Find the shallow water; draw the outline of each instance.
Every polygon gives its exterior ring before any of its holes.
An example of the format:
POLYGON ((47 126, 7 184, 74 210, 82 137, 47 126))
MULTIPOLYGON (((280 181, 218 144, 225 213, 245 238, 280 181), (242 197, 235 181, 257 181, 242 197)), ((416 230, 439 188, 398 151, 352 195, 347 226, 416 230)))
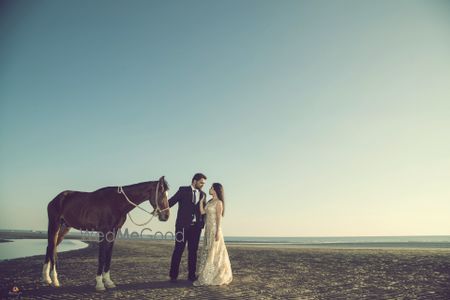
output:
MULTIPOLYGON (((7 239, 13 242, 4 242, 0 243, 0 260, 10 259, 30 256, 39 255, 45 255, 47 244, 47 239, 7 239)), ((80 249, 84 248, 89 245, 79 240, 75 240, 65 239, 58 247, 58 252, 62 252, 72 250, 80 249)))

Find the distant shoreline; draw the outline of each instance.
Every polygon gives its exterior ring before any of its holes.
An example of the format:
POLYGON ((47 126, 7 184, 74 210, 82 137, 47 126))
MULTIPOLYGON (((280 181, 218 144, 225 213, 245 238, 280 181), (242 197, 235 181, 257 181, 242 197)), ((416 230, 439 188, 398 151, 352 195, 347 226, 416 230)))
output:
MULTIPOLYGON (((358 249, 446 249, 450 249, 450 236, 434 236, 424 237, 425 241, 419 241, 422 236, 404 237, 344 237, 340 238, 326 237, 309 238, 305 237, 292 238, 286 237, 241 237, 225 236, 225 243, 230 246, 247 247, 294 248, 315 248, 358 249), (402 239, 406 241, 399 241, 402 239)), ((40 231, 0 231, 0 242, 10 242, 10 239, 47 239, 47 233, 40 231)), ((64 239, 69 239, 96 242, 95 239, 84 240, 81 235, 76 232, 71 232, 64 239)), ((173 244, 173 240, 166 240, 156 239, 149 237, 145 237, 142 239, 128 239, 129 241, 135 241, 139 240, 146 241, 150 241, 173 244)), ((126 239, 117 239, 126 241, 126 239)))
POLYGON ((450 245, 447 244, 443 245, 431 245, 427 244, 421 245, 413 245, 405 243, 403 244, 385 243, 387 244, 379 245, 374 243, 360 244, 354 243, 356 244, 298 244, 264 243, 226 242, 228 247, 234 247, 251 248, 255 249, 259 248, 274 249, 308 249, 312 250, 314 249, 321 250, 319 249, 354 250, 400 250, 419 250, 428 251, 426 250, 435 251, 450 251, 450 245))

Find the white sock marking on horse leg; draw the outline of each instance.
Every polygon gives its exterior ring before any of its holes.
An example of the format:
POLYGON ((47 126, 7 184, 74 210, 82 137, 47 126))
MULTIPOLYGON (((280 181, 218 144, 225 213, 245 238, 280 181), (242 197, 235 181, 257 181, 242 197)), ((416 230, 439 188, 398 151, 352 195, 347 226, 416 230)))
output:
POLYGON ((106 290, 105 286, 102 279, 102 275, 98 275, 97 277, 96 275, 96 285, 95 289, 98 291, 102 291, 106 290))
POLYGON ((107 288, 114 288, 116 287, 115 283, 111 280, 110 275, 110 271, 106 272, 107 273, 103 272, 102 274, 104 283, 107 288))
POLYGON ((54 265, 54 267, 51 273, 51 277, 53 282, 53 286, 57 287, 61 286, 60 285, 57 275, 56 265, 54 265))
POLYGON ((51 284, 52 282, 52 281, 50 277, 50 262, 43 264, 42 274, 42 278, 43 282, 47 284, 51 284))

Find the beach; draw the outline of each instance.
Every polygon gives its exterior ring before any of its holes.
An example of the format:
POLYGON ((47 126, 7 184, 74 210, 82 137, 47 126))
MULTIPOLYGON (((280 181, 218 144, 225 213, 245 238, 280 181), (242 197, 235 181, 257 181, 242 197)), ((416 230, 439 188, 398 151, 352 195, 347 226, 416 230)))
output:
POLYGON ((60 253, 58 273, 62 286, 58 288, 41 285, 40 278, 44 256, 40 255, 3 261, 0 262, 0 284, 3 294, 8 285, 14 284, 22 290, 22 299, 160 299, 164 297, 168 299, 194 298, 199 299, 399 299, 450 299, 450 249, 389 249, 311 248, 276 245, 249 245, 239 244, 227 245, 233 270, 233 282, 228 286, 193 287, 187 279, 187 263, 185 250, 180 269, 180 276, 177 283, 168 283, 168 273, 173 246, 171 241, 118 240, 115 245, 111 270, 111 276, 117 285, 115 289, 99 292, 94 290, 98 246, 97 242, 90 242, 87 248, 60 253))

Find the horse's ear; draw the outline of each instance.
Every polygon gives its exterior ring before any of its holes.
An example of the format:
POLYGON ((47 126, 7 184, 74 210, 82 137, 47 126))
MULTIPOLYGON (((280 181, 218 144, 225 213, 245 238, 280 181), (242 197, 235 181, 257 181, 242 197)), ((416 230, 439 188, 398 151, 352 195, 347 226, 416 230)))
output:
POLYGON ((160 183, 163 187, 164 185, 164 188, 166 191, 169 190, 169 187, 165 179, 165 176, 161 176, 159 180, 160 180, 160 183))

